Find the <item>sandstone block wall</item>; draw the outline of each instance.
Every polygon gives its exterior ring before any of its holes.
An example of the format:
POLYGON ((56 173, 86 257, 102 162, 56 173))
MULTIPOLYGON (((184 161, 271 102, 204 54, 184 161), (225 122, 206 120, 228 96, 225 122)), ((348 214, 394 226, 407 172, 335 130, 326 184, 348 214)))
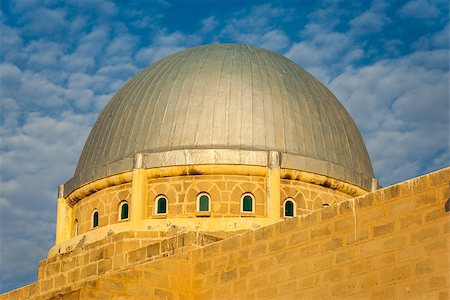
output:
POLYGON ((211 197, 211 217, 241 216, 241 196, 245 193, 252 193, 255 199, 255 212, 252 216, 261 217, 265 217, 265 177, 253 176, 217 175, 201 175, 197 176, 180 176, 168 178, 161 178, 149 180, 148 209, 147 214, 150 218, 155 215, 155 198, 160 195, 165 195, 168 200, 168 218, 185 217, 196 217, 196 207, 197 195, 202 192, 208 193, 211 197))
POLYGON ((78 220, 78 234, 82 234, 91 230, 92 230, 92 218, 94 209, 97 209, 99 213, 99 226, 103 226, 120 222, 124 222, 119 220, 119 205, 121 201, 126 200, 129 204, 131 200, 131 183, 126 183, 101 190, 86 197, 74 205, 73 210, 73 221, 78 220))
MULTIPOLYGON (((450 287, 450 265, 449 261, 450 233, 450 213, 445 211, 445 204, 450 198, 450 168, 414 179, 295 218, 287 219, 275 224, 220 240, 210 239, 211 244, 198 243, 193 247, 181 247, 167 255, 163 253, 154 260, 146 259, 154 247, 163 247, 163 241, 157 246, 150 244, 129 251, 126 256, 129 267, 94 275, 88 267, 78 284, 72 285, 66 276, 64 286, 56 288, 60 271, 56 271, 51 279, 41 278, 38 283, 2 295, 0 299, 47 299, 51 297, 62 299, 115 299, 149 299, 318 299, 322 298, 345 299, 448 299, 450 287)), ((86 251, 87 255, 90 259, 91 251, 86 251)), ((47 262, 45 266, 50 266, 53 262, 47 262)))
POLYGON ((193 298, 198 299, 258 299, 262 298, 287 299, 352 298, 357 299, 407 299, 414 296, 424 299, 447 299, 449 295, 449 250, 450 214, 443 209, 450 195, 449 185, 450 169, 446 169, 393 186, 296 218, 291 219, 231 238, 193 251, 194 276, 193 283, 193 298))

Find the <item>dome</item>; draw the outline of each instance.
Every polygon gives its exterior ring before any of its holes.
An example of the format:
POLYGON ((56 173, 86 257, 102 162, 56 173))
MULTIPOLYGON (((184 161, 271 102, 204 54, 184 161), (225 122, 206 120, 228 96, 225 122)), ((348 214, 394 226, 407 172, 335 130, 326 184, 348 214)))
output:
POLYGON ((368 189, 374 176, 370 160, 363 139, 349 114, 333 94, 313 76, 288 59, 267 50, 246 45, 228 44, 214 44, 184 50, 161 60, 145 69, 125 84, 109 102, 103 110, 91 131, 82 152, 73 178, 65 184, 67 194, 87 182, 134 169, 133 159, 139 152, 147 155, 147 168, 175 164, 206 163, 267 164, 267 151, 276 151, 280 153, 281 167, 315 173, 337 179, 368 189))

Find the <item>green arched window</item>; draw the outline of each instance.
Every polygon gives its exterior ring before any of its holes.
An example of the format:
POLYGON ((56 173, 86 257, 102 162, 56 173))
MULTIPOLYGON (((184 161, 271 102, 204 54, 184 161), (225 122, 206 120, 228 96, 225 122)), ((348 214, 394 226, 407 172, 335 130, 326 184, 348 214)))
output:
POLYGON ((92 221, 92 227, 94 228, 98 227, 99 223, 99 214, 97 210, 95 210, 93 214, 92 221))
POLYGON ((242 201, 241 199, 242 207, 242 212, 253 212, 254 210, 254 196, 249 193, 242 195, 242 201))
POLYGON ((208 194, 204 193, 198 196, 198 211, 201 212, 208 212, 210 209, 210 198, 208 194))
POLYGON ((156 200, 156 214, 166 214, 167 212, 167 200, 165 196, 158 196, 156 200))
POLYGON ((124 220, 128 219, 129 215, 129 206, 127 202, 128 201, 122 201, 119 207, 120 216, 120 220, 124 220))
POLYGON ((295 206, 294 202, 290 199, 287 199, 284 204, 284 216, 287 217, 294 217, 295 215, 295 206))

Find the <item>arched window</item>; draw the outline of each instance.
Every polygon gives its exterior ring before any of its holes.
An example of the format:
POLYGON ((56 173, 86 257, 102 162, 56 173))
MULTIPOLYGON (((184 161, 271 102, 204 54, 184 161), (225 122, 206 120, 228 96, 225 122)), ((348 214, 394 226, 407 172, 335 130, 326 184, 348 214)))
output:
POLYGON ((210 210, 210 196, 206 193, 200 193, 197 197, 197 211, 200 212, 209 212, 210 210))
POLYGON ((97 209, 95 209, 92 216, 92 228, 95 228, 99 226, 99 214, 97 209))
POLYGON ((127 202, 128 201, 122 201, 119 205, 119 220, 127 220, 129 216, 129 206, 127 202))
POLYGON ((158 214, 167 214, 167 198, 163 195, 159 196, 158 196, 155 201, 155 213, 158 214))
POLYGON ((250 193, 246 193, 242 195, 241 200, 241 212, 254 212, 255 203, 254 198, 254 196, 250 193))
POLYGON ((296 214, 296 210, 295 201, 292 200, 294 199, 289 198, 285 200, 284 205, 284 217, 294 217, 296 214))
POLYGON ((74 234, 74 236, 77 236, 78 234, 78 225, 79 227, 78 223, 78 219, 75 219, 74 234))

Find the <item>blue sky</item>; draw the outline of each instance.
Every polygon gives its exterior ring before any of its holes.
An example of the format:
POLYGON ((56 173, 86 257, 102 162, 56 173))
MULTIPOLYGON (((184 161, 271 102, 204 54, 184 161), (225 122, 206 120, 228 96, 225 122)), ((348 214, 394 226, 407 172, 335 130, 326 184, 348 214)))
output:
POLYGON ((71 177, 88 133, 100 111, 115 92, 138 71, 162 57, 185 48, 208 43, 244 43, 266 48, 286 56, 305 68, 331 89, 351 113, 365 139, 377 177, 384 187, 449 165, 449 9, 447 0, 363 1, 229 1, 198 0, 194 1, 133 1, 77 0, 69 1, 35 0, 12 1, 2 0, 0 20, 0 123, 0 215, 0 293, 37 280, 37 265, 53 244, 56 213, 56 187, 71 177))

